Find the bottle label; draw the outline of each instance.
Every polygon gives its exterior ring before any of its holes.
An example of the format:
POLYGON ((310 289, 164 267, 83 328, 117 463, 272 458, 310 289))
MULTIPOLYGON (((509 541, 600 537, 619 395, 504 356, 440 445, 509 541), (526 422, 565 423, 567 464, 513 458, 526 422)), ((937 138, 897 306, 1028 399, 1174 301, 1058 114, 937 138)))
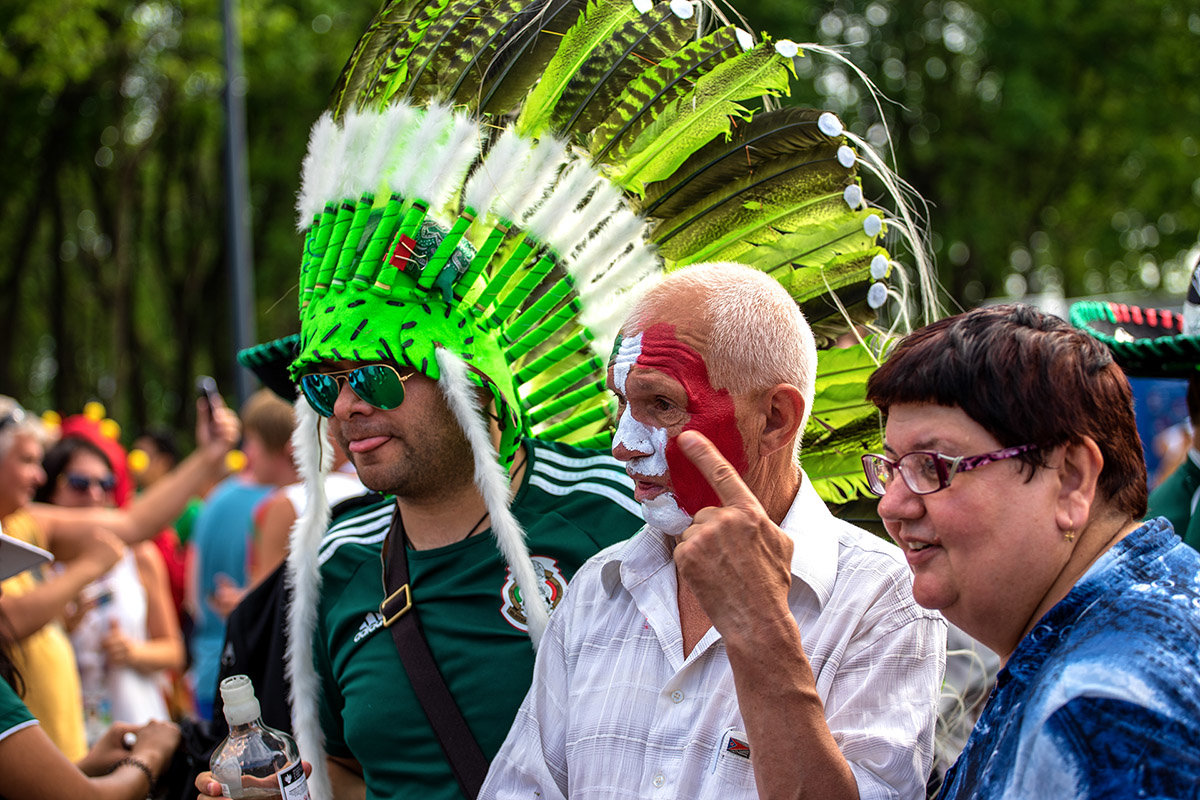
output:
POLYGON ((306 779, 301 762, 297 760, 295 764, 290 768, 282 770, 277 774, 279 784, 283 800, 310 800, 306 779))

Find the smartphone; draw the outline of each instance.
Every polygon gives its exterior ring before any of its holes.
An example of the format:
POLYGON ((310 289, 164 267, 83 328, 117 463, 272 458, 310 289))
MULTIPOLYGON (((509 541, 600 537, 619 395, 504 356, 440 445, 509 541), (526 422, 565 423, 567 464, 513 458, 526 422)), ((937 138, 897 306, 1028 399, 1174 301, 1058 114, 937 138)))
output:
POLYGON ((209 376, 202 375, 197 377, 196 382, 196 387, 197 397, 205 401, 206 411, 208 419, 211 422, 213 418, 213 410, 216 406, 219 395, 216 382, 213 378, 209 376))

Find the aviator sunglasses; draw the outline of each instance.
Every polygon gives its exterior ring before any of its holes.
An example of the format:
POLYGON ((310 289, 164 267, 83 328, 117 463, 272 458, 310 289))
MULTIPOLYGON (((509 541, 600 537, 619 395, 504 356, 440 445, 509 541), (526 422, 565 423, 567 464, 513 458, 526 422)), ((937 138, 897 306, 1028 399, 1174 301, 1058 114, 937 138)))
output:
POLYGON ((329 417, 333 415, 335 403, 340 392, 342 381, 347 382, 356 395, 371 406, 384 410, 392 410, 401 405, 405 396, 404 383, 416 373, 401 376, 395 367, 380 362, 343 371, 310 373, 298 379, 301 389, 313 409, 322 416, 329 417))

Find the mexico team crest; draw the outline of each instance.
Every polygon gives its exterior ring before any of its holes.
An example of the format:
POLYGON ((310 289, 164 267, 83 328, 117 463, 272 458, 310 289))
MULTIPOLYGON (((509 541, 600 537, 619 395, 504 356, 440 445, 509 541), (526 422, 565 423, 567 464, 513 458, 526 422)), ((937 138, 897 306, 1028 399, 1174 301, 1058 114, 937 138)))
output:
MULTIPOLYGON (((568 582, 559 568, 555 559, 533 555, 531 560, 535 574, 538 578, 540 593, 552 611, 560 602, 568 582)), ((501 614, 513 627, 523 632, 528 632, 527 620, 522 605, 521 593, 509 568, 506 581, 501 591, 502 599, 501 614)))

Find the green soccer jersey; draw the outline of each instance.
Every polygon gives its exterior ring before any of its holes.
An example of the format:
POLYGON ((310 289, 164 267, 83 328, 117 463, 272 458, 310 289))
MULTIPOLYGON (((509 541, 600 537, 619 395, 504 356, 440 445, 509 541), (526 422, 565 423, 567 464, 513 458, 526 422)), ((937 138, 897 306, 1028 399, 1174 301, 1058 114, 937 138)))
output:
POLYGON ((32 725, 37 724, 35 719, 10 685, 4 679, 0 677, 0 742, 14 733, 32 725))
MULTIPOLYGON (((396 504, 388 497, 335 518, 319 549, 322 588, 314 646, 314 662, 322 686, 321 720, 329 755, 354 758, 363 766, 368 798, 413 798, 458 800, 462 796, 439 744, 409 684, 391 636, 377 610, 384 596, 381 574, 381 550, 396 504)), ((407 552, 413 601, 429 647, 472 732, 489 761, 499 749, 531 681, 534 655, 514 582, 489 533, 437 549, 407 552)), ((557 444, 529 441, 530 461, 511 508, 527 535, 528 549, 552 603, 557 604, 569 578, 592 554, 633 534, 642 524, 630 481, 619 463, 606 454, 557 444)))
POLYGON ((1147 519, 1162 515, 1170 521, 1176 534, 1193 548, 1200 549, 1200 514, 1195 512, 1200 495, 1200 456, 1195 449, 1189 449, 1187 456, 1171 475, 1150 493, 1147 519))

